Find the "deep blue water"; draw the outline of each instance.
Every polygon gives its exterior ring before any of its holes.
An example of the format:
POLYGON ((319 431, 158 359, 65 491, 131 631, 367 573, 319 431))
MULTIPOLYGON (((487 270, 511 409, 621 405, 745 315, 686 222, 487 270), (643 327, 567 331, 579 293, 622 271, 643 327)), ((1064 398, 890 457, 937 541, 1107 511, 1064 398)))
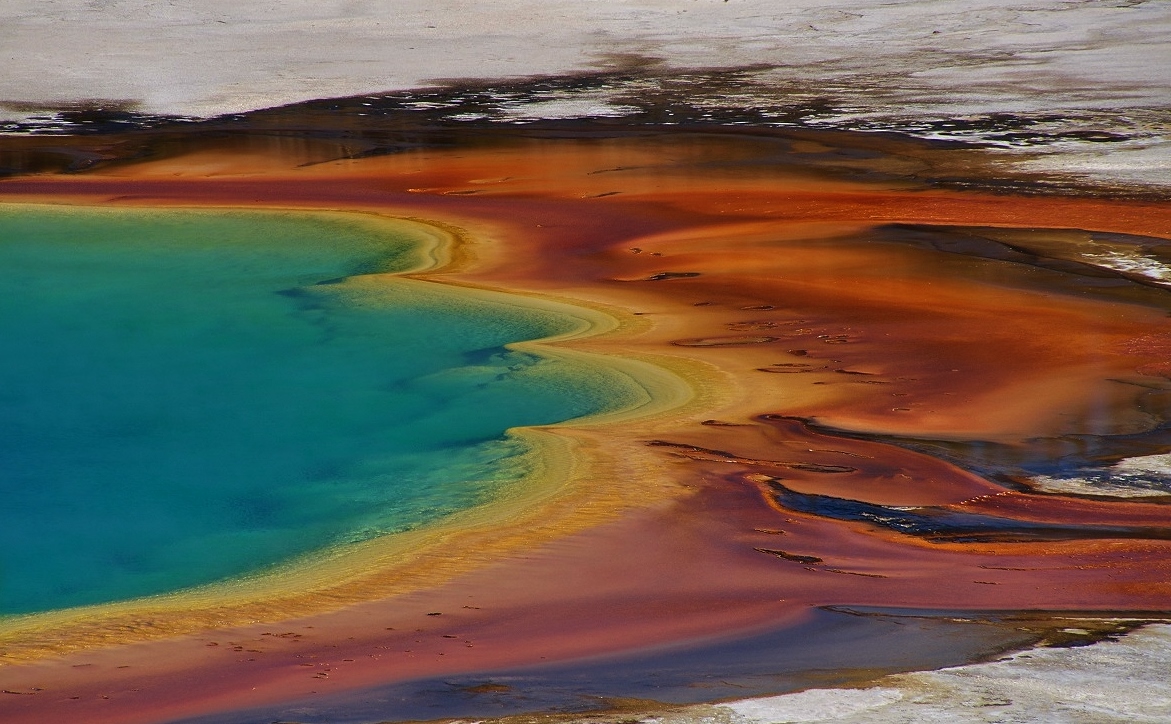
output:
POLYGON ((522 446, 503 435, 509 427, 556 422, 614 406, 627 381, 502 348, 508 342, 544 337, 572 327, 571 319, 518 306, 478 301, 418 282, 385 283, 376 294, 351 292, 375 288, 354 275, 405 268, 417 259, 419 240, 358 219, 310 213, 50 209, 11 206, 0 213, 0 614, 37 611, 159 593, 254 571, 322 547, 408 529, 488 499, 526 471, 522 446))

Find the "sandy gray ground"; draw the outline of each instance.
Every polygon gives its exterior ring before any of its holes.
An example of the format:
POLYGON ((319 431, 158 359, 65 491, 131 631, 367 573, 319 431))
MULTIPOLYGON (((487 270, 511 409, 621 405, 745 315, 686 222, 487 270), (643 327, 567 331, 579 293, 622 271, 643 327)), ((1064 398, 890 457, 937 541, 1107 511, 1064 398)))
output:
POLYGON ((659 58, 676 67, 710 67, 765 63, 779 66, 783 77, 814 84, 855 99, 861 109, 958 113, 1066 108, 1166 106, 1171 85, 1171 13, 1166 2, 1103 1, 891 0, 544 0, 378 0, 6 0, 0 6, 0 40, 5 68, 0 73, 0 101, 58 104, 88 98, 123 99, 147 111, 205 116, 309 99, 417 87, 438 78, 495 77, 565 72, 593 67, 624 53, 659 58))
POLYGON ((834 722, 838 724, 913 724, 920 722, 970 724, 1046 722, 1078 724, 1171 723, 1171 626, 1156 625, 1131 634, 1119 641, 1071 649, 1040 649, 1019 653, 996 662, 888 677, 870 688, 811 690, 788 695, 691 708, 654 719, 661 724, 778 724, 782 722, 834 722))

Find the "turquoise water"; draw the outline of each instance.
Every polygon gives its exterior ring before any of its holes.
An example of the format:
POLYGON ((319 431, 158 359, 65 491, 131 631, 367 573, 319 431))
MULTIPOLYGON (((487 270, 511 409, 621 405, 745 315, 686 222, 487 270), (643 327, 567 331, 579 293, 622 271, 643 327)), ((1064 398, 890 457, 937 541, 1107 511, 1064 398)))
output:
POLYGON ((0 212, 0 613, 32 612, 159 593, 251 572, 325 546, 405 530, 486 500, 524 473, 523 448, 503 435, 508 427, 560 421, 611 407, 629 381, 503 348, 502 344, 567 331, 576 321, 546 312, 460 297, 420 282, 389 283, 377 303, 350 292, 354 275, 410 267, 416 262, 421 244, 408 228, 390 239, 386 228, 338 213, 81 210, 17 207, 0 212))

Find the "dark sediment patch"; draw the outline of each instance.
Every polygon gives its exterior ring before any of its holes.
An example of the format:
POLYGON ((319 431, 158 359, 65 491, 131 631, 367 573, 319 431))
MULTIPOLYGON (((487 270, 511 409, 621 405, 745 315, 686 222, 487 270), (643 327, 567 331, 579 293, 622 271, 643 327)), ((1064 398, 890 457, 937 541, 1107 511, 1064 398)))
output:
POLYGON ((683 339, 672 341, 673 345, 685 347, 714 347, 764 344, 777 341, 777 337, 763 336, 727 336, 725 337, 712 337, 683 339))
POLYGON ((1171 286, 1138 272, 1092 263, 1093 255, 1079 254, 1079 244, 1055 245, 1052 237, 1063 234, 1085 238, 1080 248, 1087 252, 1107 242, 1110 248, 1126 248, 1136 253, 1163 256, 1165 261, 1171 261, 1171 255, 1167 255, 1168 239, 1136 235, 1092 233, 1074 229, 1058 230, 997 229, 992 227, 951 227, 934 225, 890 224, 867 231, 867 238, 877 242, 892 242, 946 253, 1038 268, 1057 273, 1047 280, 1047 287, 1070 294, 1093 295, 1100 298, 1167 305, 1171 286))
POLYGON ((174 724, 269 724, 274 721, 330 724, 497 717, 528 713, 551 715, 607 711, 620 700, 640 700, 649 704, 687 704, 730 698, 782 694, 814 686, 837 686, 904 671, 931 669, 990 658, 1012 649, 1041 643, 1101 638, 1133 628, 1138 622, 1121 623, 1091 618, 1076 623, 1085 634, 1063 634, 1077 615, 1016 614, 1012 612, 985 613, 845 607, 816 608, 802 623, 708 641, 689 642, 632 653, 550 665, 480 672, 419 680, 242 711, 182 720, 174 724))
POLYGON ((645 278, 644 281, 662 281, 676 279, 692 278, 700 276, 700 273, 694 272, 661 272, 652 275, 645 278))
MULTIPOLYGON (((1039 437, 1012 443, 978 440, 934 439, 851 431, 824 425, 812 420, 770 415, 761 418, 774 424, 789 420, 815 433, 846 439, 863 440, 898 446, 946 461, 1014 490, 1045 495, 1045 491, 1037 489, 1029 480, 1036 476, 1065 476, 1102 475, 1112 465, 1124 459, 1162 454, 1171 449, 1171 423, 1164 422, 1149 430, 1127 434, 1105 435, 1071 434, 1058 437, 1039 437)), ((1170 494, 1156 486, 1151 488, 1151 495, 1170 494)))
MULTIPOLYGON (((1052 541, 1098 539, 1126 539, 1171 540, 1171 527, 1125 526, 1096 525, 1091 523, 1067 524, 1043 523, 992 515, 967 513, 938 506, 907 507, 903 506, 886 506, 824 495, 799 493, 774 480, 767 483, 770 498, 785 509, 835 520, 864 523, 935 542, 966 543, 1052 541)), ((789 560, 798 560, 787 555, 782 555, 789 560)))

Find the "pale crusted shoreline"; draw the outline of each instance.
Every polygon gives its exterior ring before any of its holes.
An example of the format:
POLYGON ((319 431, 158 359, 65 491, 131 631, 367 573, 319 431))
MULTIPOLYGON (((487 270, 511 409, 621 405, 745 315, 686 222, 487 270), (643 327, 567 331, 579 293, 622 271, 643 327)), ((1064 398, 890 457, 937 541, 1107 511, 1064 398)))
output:
MULTIPOLYGON (((924 672, 890 675, 866 687, 814 689, 784 695, 644 712, 623 719, 644 724, 787 724, 791 723, 860 724, 908 724, 925 721, 960 724, 990 724, 994 722, 1094 722, 1098 724, 1122 724, 1132 722, 1165 722, 1171 715, 1171 686, 1164 675, 1171 660, 1171 626, 1159 623, 1128 634, 1120 639, 1074 648, 1039 648, 1022 651, 988 662, 924 672)), ((586 724, 595 718, 560 718, 559 724, 586 724)))
MULTIPOLYGON (((669 85, 695 69, 752 69, 752 84, 720 92, 715 108, 778 107, 782 117, 796 111, 812 127, 896 132, 1000 147, 1006 169, 1050 175, 1072 182, 1166 190, 1171 184, 1167 114, 1171 89, 1165 69, 1171 66, 1171 5, 1123 0, 1077 3, 1048 0, 1023 6, 1003 0, 913 0, 896 4, 864 0, 843 7, 825 0, 776 3, 769 0, 510 0, 472 6, 454 2, 268 2, 243 4, 216 0, 183 7, 151 0, 15 0, 0 7, 0 44, 9 54, 0 82, 0 134, 15 124, 34 129, 57 111, 90 109, 199 119, 324 98, 386 93, 446 84, 561 76, 603 70, 648 69, 669 85)), ((522 100, 504 97, 492 117, 503 121, 628 115, 630 98, 657 88, 637 81, 583 92, 552 93, 522 100)), ((481 109, 453 117, 481 121, 481 109)))
POLYGON ((674 68, 766 65, 778 67, 777 79, 804 85, 809 91, 851 100, 860 112, 1011 113, 1037 109, 1165 106, 1171 13, 1160 3, 1106 2, 1071 4, 1050 0, 1025 6, 1000 0, 889 3, 861 0, 846 7, 824 0, 800 0, 779 6, 769 0, 543 0, 508 0, 470 7, 458 2, 265 2, 244 4, 222 0, 180 6, 149 0, 13 0, 0 9, 0 39, 10 58, 0 81, 0 102, 23 108, 81 103, 91 99, 120 100, 151 113, 209 116, 305 100, 418 87, 438 79, 496 78, 565 73, 593 68, 624 56, 657 59, 674 68))

